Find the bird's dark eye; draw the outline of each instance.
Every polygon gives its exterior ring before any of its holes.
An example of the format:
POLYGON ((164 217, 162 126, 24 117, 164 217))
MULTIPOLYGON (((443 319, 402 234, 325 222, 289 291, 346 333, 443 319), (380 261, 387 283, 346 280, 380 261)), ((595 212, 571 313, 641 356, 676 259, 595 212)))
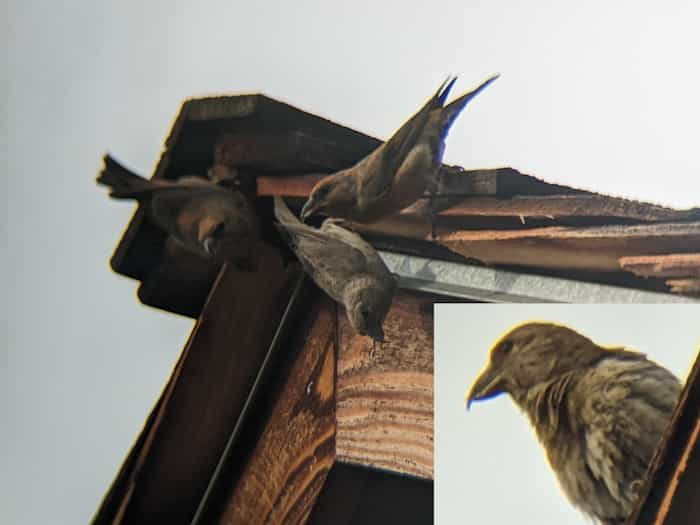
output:
POLYGON ((513 342, 509 340, 506 340, 501 343, 498 348, 498 352, 501 354, 505 355, 509 354, 512 350, 513 346, 513 342))
POLYGON ((364 319, 367 319, 369 317, 370 313, 369 309, 365 307, 364 307, 360 309, 360 313, 364 319))
POLYGON ((314 198, 317 199, 321 199, 325 198, 329 191, 330 187, 326 185, 319 187, 314 193, 314 198))
POLYGON ((224 233, 225 229, 225 224, 221 221, 215 228, 212 232, 211 236, 215 237, 219 237, 224 233))

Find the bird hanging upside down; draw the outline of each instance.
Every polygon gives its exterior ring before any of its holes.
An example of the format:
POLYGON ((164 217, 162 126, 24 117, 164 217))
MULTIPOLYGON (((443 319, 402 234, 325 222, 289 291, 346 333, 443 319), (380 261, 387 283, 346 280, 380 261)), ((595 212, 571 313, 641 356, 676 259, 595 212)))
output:
POLYGON ((109 155, 105 155, 103 169, 97 179, 97 183, 110 187, 110 197, 117 199, 133 199, 146 207, 155 223, 166 232, 185 249, 202 257, 220 262, 227 260, 245 268, 253 264, 255 247, 258 237, 258 223, 249 203, 241 193, 194 176, 180 178, 176 181, 146 179, 125 168, 109 155))
POLYGON ((569 328, 549 323, 531 322, 512 329, 497 341, 491 350, 488 364, 472 386, 466 398, 467 404, 507 393, 529 419, 565 494, 574 505, 603 525, 623 525, 634 509, 651 459, 669 423, 681 391, 681 383, 671 372, 647 359, 645 355, 622 348, 604 348, 569 328))
POLYGON ((278 229, 288 241, 306 271, 316 284, 337 302, 344 305, 351 326, 360 334, 369 336, 381 343, 384 339, 383 322, 391 305, 396 288, 396 282, 376 250, 358 235, 339 226, 328 218, 319 229, 303 224, 294 216, 281 198, 276 196, 274 200, 275 216, 279 222, 278 229))
POLYGON ((399 128, 391 138, 353 166, 325 177, 315 185, 301 212, 302 222, 314 213, 361 223, 371 223, 398 212, 420 199, 428 188, 434 190, 445 147, 444 141, 452 124, 468 102, 499 76, 495 74, 473 90, 465 94, 446 106, 444 104, 456 78, 448 79, 417 113, 399 128))

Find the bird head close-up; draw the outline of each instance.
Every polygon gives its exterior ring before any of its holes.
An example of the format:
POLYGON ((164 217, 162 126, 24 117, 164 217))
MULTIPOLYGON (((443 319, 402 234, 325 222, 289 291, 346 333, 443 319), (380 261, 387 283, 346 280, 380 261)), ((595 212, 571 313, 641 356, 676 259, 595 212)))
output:
POLYGON ((355 193, 351 187, 353 183, 352 179, 345 176, 343 172, 339 172, 328 176, 319 181, 313 188, 307 200, 303 206, 300 215, 302 221, 306 221, 311 215, 320 214, 330 216, 339 211, 352 208, 355 203, 355 193))
POLYGON ((518 407, 525 413, 546 453, 549 462, 565 495, 573 505, 602 525, 621 525, 631 514, 636 504, 652 457, 668 424, 680 393, 681 383, 670 371, 648 359, 645 355, 622 347, 603 347, 569 327, 547 322, 528 322, 511 329, 493 344, 487 366, 476 379, 466 397, 467 407, 473 402, 492 398, 502 393, 508 393, 518 407))
POLYGON ((197 240, 205 257, 218 261, 227 261, 236 262, 247 257, 250 251, 250 245, 254 237, 254 225, 251 225, 247 217, 236 210, 230 209, 230 206, 221 206, 219 210, 215 207, 203 216, 198 225, 197 240))
POLYGON ((346 292, 348 296, 345 304, 349 306, 347 313, 350 323, 355 330, 360 334, 369 336, 377 342, 384 342, 384 336, 383 323, 391 304, 391 296, 394 294, 388 294, 383 290, 372 286, 357 288, 352 287, 346 292))
POLYGON ((473 384, 466 397, 467 407, 473 402, 490 399, 507 392, 517 402, 524 397, 529 389, 548 382, 569 372, 593 365, 612 350, 607 350, 597 345, 590 339, 567 327, 547 322, 528 322, 511 329, 491 347, 488 364, 473 384))

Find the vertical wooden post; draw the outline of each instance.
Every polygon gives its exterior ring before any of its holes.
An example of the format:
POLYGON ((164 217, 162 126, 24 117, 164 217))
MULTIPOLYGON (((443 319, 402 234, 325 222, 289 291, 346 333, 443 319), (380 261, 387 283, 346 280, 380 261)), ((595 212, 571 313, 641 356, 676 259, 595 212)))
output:
POLYGON ((336 371, 334 306, 324 296, 315 307, 317 311, 309 316, 313 321, 307 337, 298 339, 290 350, 302 346, 281 389, 274 407, 248 463, 227 502, 219 521, 223 524, 302 524, 306 522, 335 458, 336 419, 335 414, 335 379, 336 371))
POLYGON ((290 274, 283 266, 275 249, 261 247, 259 266, 254 272, 244 272, 226 264, 214 285, 204 308, 165 390, 136 445, 92 523, 155 523, 188 524, 195 512, 233 427, 238 419, 291 293, 290 274))
POLYGON ((428 479, 433 479, 433 361, 432 296, 399 292, 385 321, 385 343, 373 343, 371 339, 355 334, 348 324, 344 311, 339 311, 340 343, 338 369, 338 401, 337 410, 338 426, 337 453, 340 461, 377 468, 428 479))

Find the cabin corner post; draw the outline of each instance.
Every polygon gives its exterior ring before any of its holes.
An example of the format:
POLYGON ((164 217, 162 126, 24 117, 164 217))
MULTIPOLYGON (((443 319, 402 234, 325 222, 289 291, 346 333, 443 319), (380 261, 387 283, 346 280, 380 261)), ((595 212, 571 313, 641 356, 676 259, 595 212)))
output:
POLYGON ((296 353, 288 374, 283 379, 279 395, 265 424, 260 437, 218 520, 222 524, 253 523, 278 524, 304 524, 311 512, 328 474, 335 461, 336 435, 336 364, 334 306, 327 298, 318 298, 310 315, 310 328, 292 338, 290 350, 296 353))

